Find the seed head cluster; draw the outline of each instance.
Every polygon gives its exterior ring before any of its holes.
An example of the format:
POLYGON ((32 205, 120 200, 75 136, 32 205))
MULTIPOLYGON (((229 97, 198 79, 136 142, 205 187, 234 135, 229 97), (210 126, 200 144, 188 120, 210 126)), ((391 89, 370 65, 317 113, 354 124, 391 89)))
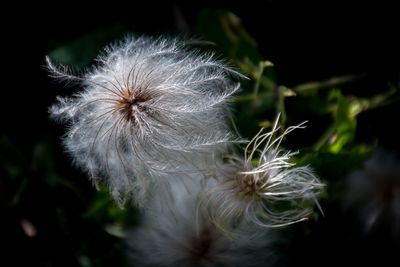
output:
POLYGON ((48 67, 53 75, 68 80, 76 80, 82 84, 83 90, 72 97, 62 98, 49 110, 52 117, 68 124, 68 130, 64 140, 64 145, 78 166, 85 170, 96 184, 106 181, 115 199, 122 205, 126 199, 135 199, 139 205, 143 205, 146 188, 159 181, 164 182, 169 175, 213 173, 213 159, 228 143, 237 141, 235 136, 230 132, 226 122, 227 101, 240 85, 231 78, 240 74, 214 58, 212 54, 200 54, 195 50, 190 50, 185 42, 175 39, 171 40, 163 38, 156 39, 144 37, 137 38, 129 37, 120 43, 106 48, 105 53, 98 58, 98 66, 82 77, 77 77, 61 70, 48 60, 48 67))
POLYGON ((263 227, 277 227, 292 224, 306 219, 311 210, 305 206, 307 200, 316 201, 316 197, 321 191, 323 186, 308 166, 295 167, 294 163, 288 162, 295 153, 282 151, 279 147, 284 136, 297 128, 303 128, 304 123, 287 128, 280 136, 273 138, 279 132, 278 117, 272 130, 266 133, 259 132, 246 146, 243 157, 235 156, 230 156, 230 162, 233 173, 227 176, 211 190, 205 193, 204 198, 211 220, 224 229, 230 226, 234 222, 244 220, 263 227), (278 210, 283 204, 287 208, 283 210, 278 210))
POLYGON ((269 227, 283 226, 303 220, 312 211, 303 204, 309 200, 315 201, 323 186, 308 166, 298 167, 289 160, 295 153, 282 151, 279 147, 285 135, 297 128, 304 128, 303 124, 287 128, 279 134, 278 117, 271 132, 265 133, 261 131, 248 143, 243 155, 232 154, 232 147, 244 142, 230 129, 228 124, 230 113, 228 102, 240 87, 239 79, 247 78, 210 53, 191 48, 193 42, 177 38, 129 37, 121 42, 107 47, 97 59, 97 65, 81 77, 73 75, 62 66, 57 66, 47 58, 47 66, 52 76, 58 79, 77 82, 83 89, 70 97, 59 97, 57 103, 49 109, 51 117, 67 125, 63 143, 65 148, 79 168, 86 172, 95 185, 106 184, 117 203, 122 206, 129 198, 143 210, 144 216, 143 224, 134 231, 128 241, 130 258, 143 266, 265 266, 266 246, 270 241, 269 227), (284 210, 279 207, 281 202, 289 203, 284 210))
POLYGON ((244 227, 239 228, 231 235, 227 235, 206 218, 204 213, 197 208, 201 200, 201 191, 214 187, 214 182, 210 180, 207 184, 199 185, 194 182, 190 183, 174 185, 175 193, 179 201, 169 202, 171 212, 161 206, 156 202, 150 203, 150 211, 145 214, 141 225, 128 236, 128 259, 139 266, 184 266, 255 266, 273 266, 274 257, 271 252, 272 237, 268 228, 255 236, 244 235, 240 233, 253 233, 244 227))

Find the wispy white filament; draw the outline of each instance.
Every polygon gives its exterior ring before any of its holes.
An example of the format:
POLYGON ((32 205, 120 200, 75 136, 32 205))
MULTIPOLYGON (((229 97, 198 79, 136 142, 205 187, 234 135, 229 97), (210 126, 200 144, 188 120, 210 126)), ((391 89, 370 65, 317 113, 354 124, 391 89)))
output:
POLYGON ((279 131, 278 123, 279 115, 272 129, 269 133, 262 133, 263 129, 249 142, 244 152, 244 158, 236 157, 230 157, 231 170, 220 184, 205 194, 203 202, 207 208, 211 210, 209 214, 212 220, 222 228, 227 228, 244 220, 264 227, 274 227, 283 226, 305 220, 307 215, 311 212, 311 208, 307 208, 305 204, 308 200, 316 201, 316 197, 320 192, 323 186, 319 181, 310 168, 306 166, 296 167, 294 163, 288 162, 295 153, 282 151, 279 147, 281 142, 285 135, 298 128, 304 128, 304 123, 287 128, 282 134, 275 138, 274 137, 279 131))
POLYGON ((128 198, 133 198, 140 204, 146 196, 147 189, 151 184, 172 174, 181 174, 200 173, 207 175, 213 172, 214 157, 225 149, 226 144, 236 140, 227 127, 226 119, 228 110, 226 102, 239 88, 239 84, 231 78, 242 76, 210 54, 187 48, 188 44, 178 39, 140 37, 138 38, 129 37, 119 44, 108 47, 103 55, 98 58, 98 66, 81 77, 76 77, 57 67, 48 59, 48 66, 54 77, 81 82, 83 90, 70 97, 57 99, 59 103, 50 108, 51 117, 68 123, 68 130, 63 143, 77 165, 89 173, 94 183, 104 182, 108 184, 115 199, 121 204, 128 198))

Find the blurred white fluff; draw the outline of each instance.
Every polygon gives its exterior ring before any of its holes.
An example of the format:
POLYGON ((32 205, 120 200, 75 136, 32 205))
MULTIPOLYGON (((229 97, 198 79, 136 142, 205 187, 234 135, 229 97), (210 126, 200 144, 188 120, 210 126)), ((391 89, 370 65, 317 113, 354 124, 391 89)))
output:
POLYGON ((287 128, 282 134, 275 138, 279 130, 278 123, 279 115, 272 129, 269 133, 262 133, 263 129, 249 142, 244 152, 244 158, 236 156, 230 156, 227 168, 226 177, 215 187, 205 193, 202 201, 212 221, 221 228, 229 232, 231 225, 240 224, 244 221, 248 223, 252 223, 262 227, 279 227, 305 220, 312 210, 306 204, 310 201, 314 201, 318 205, 316 198, 322 189, 323 185, 308 166, 295 167, 294 163, 289 162, 290 158, 294 153, 282 151, 279 147, 284 136, 295 129, 304 128, 304 123, 287 128))
MULTIPOLYGON (((234 239, 230 239, 205 217, 197 207, 199 200, 200 192, 214 184, 205 185, 190 179, 190 182, 185 184, 179 182, 171 185, 177 200, 169 203, 170 209, 161 208, 156 201, 146 213, 141 225, 130 234, 127 239, 128 245, 128 257, 133 266, 164 266, 188 267, 196 266, 200 267, 213 266, 273 266, 274 258, 270 245, 276 240, 269 231, 265 230, 256 234, 250 230, 246 233, 243 228, 240 233, 234 239)), ((212 179, 207 181, 213 183, 212 179)))
POLYGON ((350 209, 358 216, 357 218, 363 227, 366 234, 372 230, 378 228, 388 229, 394 239, 400 238, 400 160, 391 152, 380 148, 374 152, 370 158, 365 162, 363 168, 352 172, 346 176, 346 186, 343 202, 345 209, 350 209))
POLYGON ((141 206, 148 188, 156 181, 172 174, 181 174, 200 173, 208 175, 213 173, 215 157, 220 151, 224 151, 226 144, 236 140, 229 130, 226 121, 228 110, 226 102, 240 85, 231 78, 242 77, 239 73, 228 67, 212 55, 188 48, 188 44, 179 39, 140 37, 128 37, 123 42, 107 48, 104 54, 97 59, 99 64, 90 72, 81 77, 77 77, 56 66, 47 58, 48 67, 54 77, 70 81, 79 81, 84 89, 71 97, 58 98, 58 103, 50 108, 51 117, 68 123, 68 130, 64 140, 64 145, 76 164, 88 173, 96 185, 100 182, 107 183, 113 196, 120 205, 127 199, 132 198, 141 206))

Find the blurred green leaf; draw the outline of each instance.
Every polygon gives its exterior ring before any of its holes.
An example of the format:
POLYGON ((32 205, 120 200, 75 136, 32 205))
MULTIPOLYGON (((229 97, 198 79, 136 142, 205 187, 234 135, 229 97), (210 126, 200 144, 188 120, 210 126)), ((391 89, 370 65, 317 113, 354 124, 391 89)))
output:
POLYGON ((265 68, 267 67, 271 67, 274 65, 269 61, 260 61, 258 65, 257 71, 256 71, 253 75, 255 79, 253 95, 254 95, 254 99, 257 99, 257 97, 259 90, 261 78, 263 77, 263 73, 265 68))
POLYGON ((60 64, 69 65, 79 69, 85 67, 87 67, 105 46, 113 42, 122 38, 126 32, 126 28, 119 24, 114 25, 102 28, 90 33, 88 33, 76 39, 62 45, 49 52, 48 55, 52 61, 60 64))
POLYGON ((10 203, 9 204, 10 206, 14 206, 18 205, 21 199, 22 195, 28 184, 28 176, 25 176, 22 181, 19 185, 17 190, 15 192, 10 203))
POLYGON ((338 103, 337 110, 335 116, 335 132, 333 136, 331 136, 331 140, 329 142, 329 146, 330 144, 329 150, 334 153, 338 153, 344 146, 350 143, 354 140, 355 136, 356 126, 357 124, 356 119, 352 111, 350 102, 346 100, 338 90, 337 95, 338 103))
POLYGON ((201 11, 198 15, 198 23, 195 32, 207 40, 216 43, 215 49, 230 59, 242 61, 247 57, 253 62, 258 62, 263 59, 258 51, 256 42, 246 31, 239 17, 228 11, 223 9, 207 9, 201 11))
POLYGON ((351 115, 355 117, 356 116, 360 114, 358 113, 376 108, 392 104, 400 100, 400 98, 398 97, 392 97, 398 92, 398 88, 392 87, 390 89, 380 94, 377 94, 369 98, 366 98, 350 97, 351 109, 351 115))
POLYGON ((127 203, 123 209, 119 207, 111 197, 108 189, 104 186, 100 186, 94 197, 91 202, 86 212, 82 216, 83 218, 93 220, 100 222, 116 222, 130 224, 135 224, 138 220, 139 213, 131 203, 127 203))
POLYGON ((93 266, 92 262, 89 257, 85 256, 86 255, 83 255, 79 256, 77 260, 80 265, 80 266, 85 267, 89 267, 93 266))
POLYGON ((288 97, 295 96, 296 94, 290 89, 284 86, 279 86, 277 90, 278 90, 278 100, 276 106, 276 112, 281 115, 280 118, 280 123, 285 126, 287 118, 285 107, 285 98, 288 97))
POLYGON ((320 176, 332 181, 338 181, 342 179, 344 175, 350 171, 362 166, 363 163, 368 157, 374 148, 373 146, 369 147, 364 145, 358 145, 347 151, 342 151, 338 153, 333 153, 329 151, 317 151, 310 149, 305 148, 301 151, 301 155, 293 159, 299 165, 311 165, 320 176))
POLYGON ((8 178, 13 179, 21 176, 27 167, 27 159, 22 153, 12 142, 7 136, 2 136, 0 139, 0 157, 1 167, 8 178))
POLYGON ((337 88, 342 85, 350 83, 366 77, 366 74, 359 74, 357 75, 347 75, 335 77, 322 81, 314 81, 301 84, 297 85, 292 88, 294 92, 301 94, 305 94, 315 92, 321 89, 330 88, 337 88))
POLYGON ((81 216, 84 218, 90 218, 100 220, 104 219, 104 217, 108 217, 108 212, 110 207, 115 204, 109 195, 109 191, 104 187, 100 187, 100 188, 96 193, 89 207, 86 212, 81 216))

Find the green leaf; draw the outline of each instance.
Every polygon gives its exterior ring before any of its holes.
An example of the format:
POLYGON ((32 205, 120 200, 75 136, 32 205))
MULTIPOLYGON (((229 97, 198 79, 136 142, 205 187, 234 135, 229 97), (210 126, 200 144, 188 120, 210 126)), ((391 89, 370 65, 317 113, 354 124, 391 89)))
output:
POLYGON ((109 190, 104 186, 100 186, 99 190, 96 193, 90 204, 88 209, 82 216, 83 218, 103 222, 124 222, 132 224, 136 223, 138 219, 138 212, 132 204, 133 203, 128 203, 124 208, 120 208, 112 198, 111 198, 109 190))
POLYGON ((307 94, 314 91, 314 92, 320 90, 320 89, 331 88, 336 88, 341 85, 356 81, 366 77, 366 75, 364 74, 360 74, 356 75, 347 75, 335 77, 333 77, 329 79, 321 81, 314 81, 301 84, 295 86, 293 89, 296 93, 303 94, 307 94))
POLYGON ((195 31, 196 33, 208 41, 213 41, 216 45, 215 50, 221 53, 225 56, 231 59, 243 61, 246 56, 253 62, 258 62, 262 60, 262 58, 258 51, 256 42, 246 31, 240 19, 235 14, 223 9, 206 9, 199 12, 197 25, 195 31))
POLYGON ((330 144, 329 150, 334 153, 340 152, 342 148, 346 145, 350 143, 354 140, 357 122, 351 107, 352 107, 350 102, 346 100, 338 90, 337 95, 338 103, 337 110, 335 116, 335 133, 332 137, 330 144))
POLYGON ((66 43, 56 48, 48 53, 51 60, 57 63, 67 65, 71 65, 79 69, 88 66, 99 53, 100 50, 110 43, 122 38, 126 31, 126 29, 122 26, 117 24, 109 27, 101 28, 93 32, 88 33, 76 39, 66 43))
POLYGON ((372 150, 373 151, 374 147, 370 147, 363 145, 358 145, 347 151, 342 151, 338 153, 334 153, 327 151, 314 151, 311 149, 303 148, 299 157, 293 158, 296 164, 301 165, 311 165, 314 170, 321 176, 333 181, 338 181, 348 172, 362 166, 363 163, 368 157, 372 150))
POLYGON ((1 151, 0 155, 1 167, 5 172, 8 178, 13 179, 21 176, 27 168, 27 160, 17 146, 14 145, 10 138, 6 136, 2 136, 0 139, 0 151, 1 151))

